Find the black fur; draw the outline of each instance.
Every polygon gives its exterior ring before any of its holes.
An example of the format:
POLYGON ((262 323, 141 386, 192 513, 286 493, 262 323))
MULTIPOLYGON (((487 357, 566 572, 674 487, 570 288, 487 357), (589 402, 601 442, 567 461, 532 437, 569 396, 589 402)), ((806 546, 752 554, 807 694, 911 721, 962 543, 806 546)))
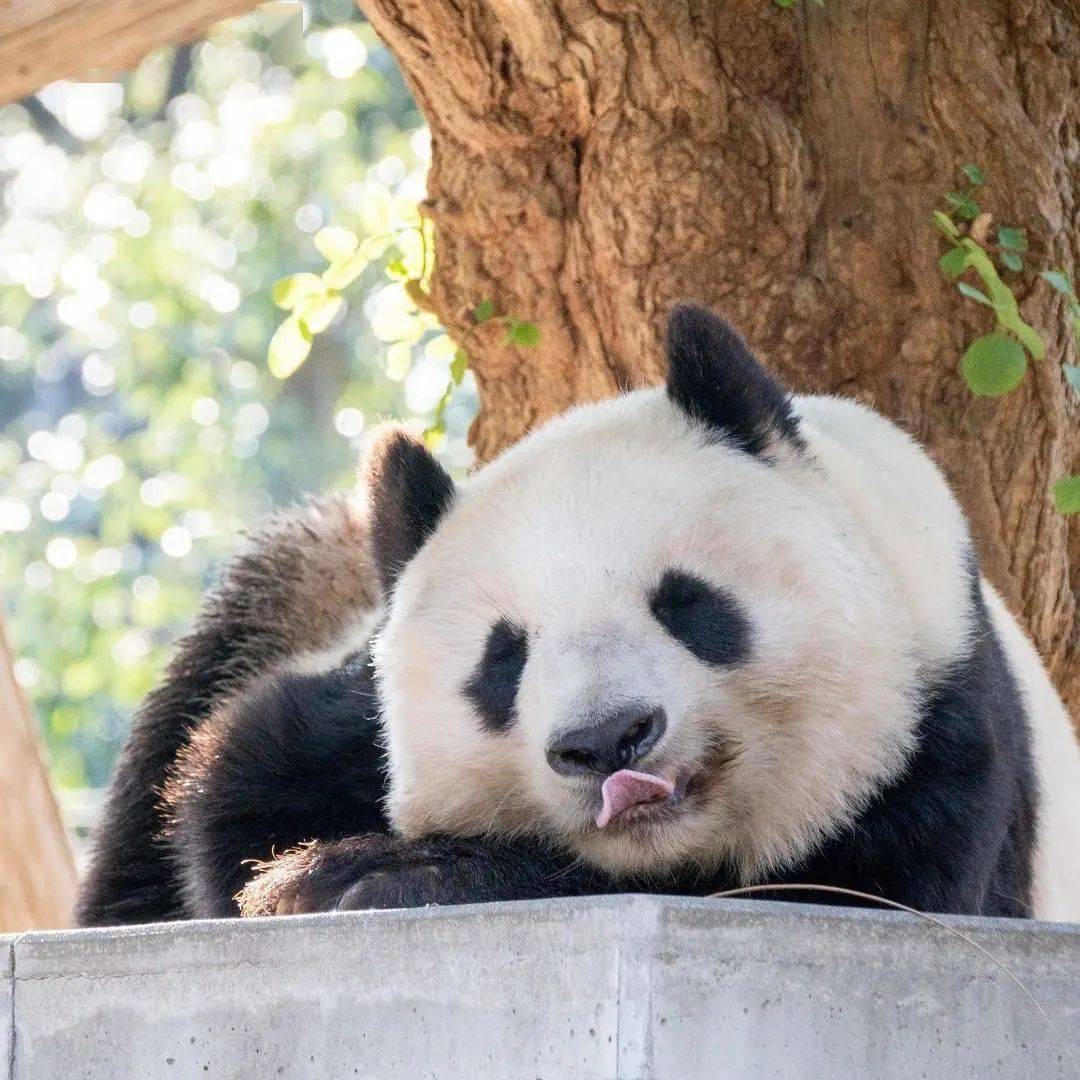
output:
POLYGON ((329 673, 317 675, 280 674, 267 677, 207 722, 182 754, 165 797, 174 814, 169 836, 184 886, 185 913, 190 917, 229 917, 241 914, 266 914, 583 894, 613 889, 609 879, 542 845, 439 837, 407 842, 391 835, 381 805, 386 792, 384 758, 379 744, 378 709, 370 663, 366 654, 329 673), (254 863, 267 863, 264 873, 257 873, 254 863))
POLYGON ((384 591, 389 593, 402 570, 421 548, 452 504, 456 493, 453 481, 421 443, 399 428, 384 435, 372 452, 367 467, 367 484, 369 492, 371 541, 376 565, 384 591))
MULTIPOLYGON (((707 895, 733 886, 733 877, 723 872, 703 877, 693 872, 659 881, 614 881, 539 843, 436 837, 411 842, 386 835, 378 803, 382 790, 375 730, 375 705, 365 667, 325 677, 268 684, 272 699, 233 718, 229 728, 243 727, 246 736, 224 754, 210 755, 196 778, 197 797, 178 807, 182 823, 172 835, 184 845, 187 872, 198 885, 189 891, 189 914, 235 914, 232 894, 247 874, 243 862, 318 836, 320 841, 286 855, 248 883, 241 900, 247 913, 290 912, 635 891, 707 895), (357 715, 345 703, 353 690, 362 706, 357 715)), ((1031 914, 1031 865, 1037 813, 1034 775, 1022 702, 976 585, 971 600, 977 626, 968 655, 931 681, 918 728, 919 745, 903 775, 883 789, 857 819, 801 864, 772 877, 775 883, 839 885, 933 912, 1020 916, 1031 914)), ((847 903, 843 898, 807 891, 810 902, 847 903)))
POLYGON ((763 368, 737 330, 707 309, 691 304, 679 304, 673 308, 667 325, 668 397, 690 418, 749 454, 761 455, 779 438, 798 448, 804 446, 786 389, 763 368))
MULTIPOLYGON (((324 676, 283 673, 281 660, 324 643, 342 628, 345 618, 375 602, 364 590, 363 558, 340 559, 363 535, 340 504, 330 502, 285 519, 230 565, 192 635, 182 643, 162 685, 146 702, 117 770, 77 911, 81 925, 96 925, 239 913, 233 897, 243 887, 244 908, 251 913, 506 899, 619 891, 662 891, 706 895, 734 884, 728 874, 618 883, 537 842, 439 838, 409 841, 389 836, 382 808, 385 784, 377 702, 366 656, 324 676), (260 874, 249 864, 283 854, 260 874)), ((1031 868, 1038 808, 1024 705, 986 609, 973 569, 970 602, 976 630, 965 655, 947 670, 928 674, 915 751, 904 773, 877 794, 853 824, 828 840, 813 856, 775 876, 775 883, 839 884, 935 912, 1023 916, 1031 913, 1031 868)), ((835 903, 837 898, 807 892, 806 900, 835 903)))
POLYGON ((492 628, 486 641, 483 655, 474 672, 464 687, 464 693, 476 709, 485 727, 493 731, 504 731, 512 725, 516 716, 515 704, 521 677, 528 657, 528 637, 525 631, 506 619, 500 619, 492 628))
POLYGON ((649 595, 649 606, 653 615, 669 633, 696 657, 707 664, 730 665, 745 661, 750 655, 752 643, 752 626, 749 618, 735 599, 723 589, 711 585, 694 575, 669 569, 649 595))
POLYGON ((264 861, 304 841, 334 841, 362 832, 389 830, 383 811, 384 765, 378 739, 378 707, 371 664, 366 651, 329 674, 307 675, 288 673, 267 676, 201 727, 181 756, 165 797, 174 817, 168 833, 184 887, 185 909, 196 917, 225 917, 239 913, 234 898, 252 874, 251 861, 264 861))
POLYGON ((829 841, 816 856, 781 876, 785 881, 843 885, 886 897, 926 911, 1021 917, 1031 916, 1031 864, 1036 842, 1037 788, 1027 718, 1020 693, 983 600, 974 571, 971 599, 976 628, 968 654, 930 682, 918 729, 918 748, 903 776, 884 788, 851 826, 829 841))
POLYGON ((194 628, 178 645, 161 685, 149 695, 134 719, 131 735, 121 755, 94 838, 77 905, 76 920, 82 926, 148 922, 185 917, 186 911, 169 841, 164 836, 165 817, 160 794, 170 770, 191 735, 209 716, 266 670, 303 648, 318 648, 333 638, 352 614, 376 603, 365 555, 366 533, 353 505, 335 495, 269 518, 251 536, 247 545, 225 566, 219 585, 208 593, 194 628))
POLYGON ((313 844, 291 852, 250 883, 239 898, 244 915, 297 914, 338 910, 353 910, 601 894, 617 891, 615 884, 602 873, 572 862, 563 854, 542 845, 436 836, 413 842, 388 835, 368 834, 329 844, 313 844))

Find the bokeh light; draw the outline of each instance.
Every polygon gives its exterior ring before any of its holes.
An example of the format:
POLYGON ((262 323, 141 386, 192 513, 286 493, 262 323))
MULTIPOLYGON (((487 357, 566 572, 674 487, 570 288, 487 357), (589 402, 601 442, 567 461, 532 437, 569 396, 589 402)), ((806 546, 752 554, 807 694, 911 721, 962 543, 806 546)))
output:
MULTIPOLYGON (((171 644, 190 622, 204 589, 245 528, 273 507, 354 482, 356 455, 380 420, 397 415, 422 431, 445 388, 449 353, 431 316, 419 312, 376 260, 346 292, 346 302, 296 375, 281 381, 267 371, 267 343, 283 316, 270 299, 272 283, 289 273, 325 267, 312 239, 327 223, 373 238, 417 222, 431 141, 386 49, 351 5, 324 0, 308 5, 312 16, 303 51, 287 59, 277 56, 256 15, 221 24, 194 48, 160 50, 119 83, 55 83, 27 103, 0 107, 0 587, 19 680, 42 722, 54 777, 63 792, 102 788, 136 707, 159 675, 171 644)), ((458 471, 469 465, 464 433, 476 403, 470 378, 446 411, 443 459, 458 471)))

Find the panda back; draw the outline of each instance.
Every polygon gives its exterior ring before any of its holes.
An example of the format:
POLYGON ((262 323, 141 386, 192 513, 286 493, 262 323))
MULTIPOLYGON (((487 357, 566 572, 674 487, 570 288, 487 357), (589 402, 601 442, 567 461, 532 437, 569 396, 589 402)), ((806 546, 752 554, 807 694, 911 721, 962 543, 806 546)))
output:
MULTIPOLYGON (((827 472, 829 482, 868 536, 910 604, 930 670, 957 658, 978 628, 971 620, 970 583, 972 544, 966 520, 945 479, 924 449, 893 423, 872 410, 849 400, 826 397, 799 397, 794 402, 811 450, 827 472)), ((1034 851, 1030 852, 1033 912, 1040 919, 1080 920, 1080 748, 1070 718, 1036 650, 993 588, 983 581, 982 588, 993 633, 998 637, 1024 704, 1039 807, 1034 851)))
POLYGON ((1032 854, 1032 890, 1033 912, 1037 918, 1058 921, 1080 921, 1080 751, 1071 720, 1037 652, 995 590, 984 581, 983 593, 995 632, 1001 641, 1013 674, 1026 705, 1039 798, 1036 850, 1032 854))

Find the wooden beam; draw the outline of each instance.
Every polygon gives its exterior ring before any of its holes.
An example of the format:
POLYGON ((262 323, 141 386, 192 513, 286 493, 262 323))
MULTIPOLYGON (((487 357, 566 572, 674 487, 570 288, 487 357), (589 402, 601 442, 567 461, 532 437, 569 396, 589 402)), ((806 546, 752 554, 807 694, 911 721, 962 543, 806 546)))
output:
POLYGON ((38 731, 13 673, 12 659, 0 624, 0 933, 37 929, 48 929, 69 926, 77 881, 72 855, 40 750, 38 731))
POLYGON ((211 24, 257 7, 260 0, 0 0, 0 102, 15 101, 58 79, 97 76, 126 70, 136 65, 152 48, 197 39, 211 24))

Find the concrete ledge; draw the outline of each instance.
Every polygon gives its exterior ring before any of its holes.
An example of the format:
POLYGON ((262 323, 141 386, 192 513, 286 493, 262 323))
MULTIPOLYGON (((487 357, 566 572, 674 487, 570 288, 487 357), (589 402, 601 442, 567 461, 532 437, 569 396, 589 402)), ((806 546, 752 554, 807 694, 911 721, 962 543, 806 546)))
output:
POLYGON ((30 934, 0 941, 0 1080, 234 1077, 432 1077, 769 1078, 1040 1080, 1078 1076, 1069 1054, 1080 1056, 1080 927, 968 919, 951 921, 1028 986, 1050 1017, 1048 1024, 1012 981, 977 949, 933 925, 907 916, 781 904, 625 896, 606 898, 231 922, 192 923, 113 931, 30 934))
POLYGON ((13 994, 13 939, 0 937, 0 1080, 10 1080, 12 1070, 14 1017, 13 994))

